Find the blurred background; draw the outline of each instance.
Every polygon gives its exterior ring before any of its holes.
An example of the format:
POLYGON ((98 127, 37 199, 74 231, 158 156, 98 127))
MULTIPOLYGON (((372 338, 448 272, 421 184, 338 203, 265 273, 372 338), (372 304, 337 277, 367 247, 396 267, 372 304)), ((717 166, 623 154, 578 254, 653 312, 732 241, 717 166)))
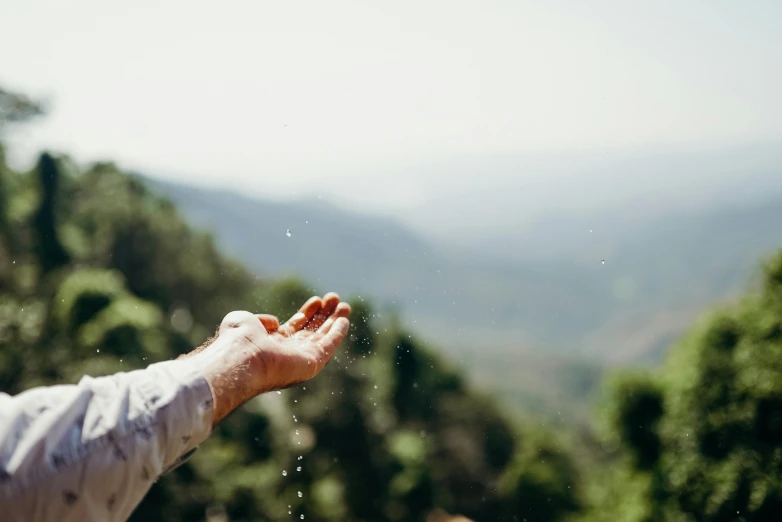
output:
POLYGON ((88 0, 31 1, 0 4, 0 390, 6 393, 139 367, 176 356, 205 341, 228 310, 243 309, 289 316, 310 294, 336 290, 355 307, 350 339, 322 375, 307 385, 258 398, 229 417, 190 462, 156 484, 133 516, 137 521, 457 521, 603 521, 772 521, 782 514, 782 253, 782 4, 774 1, 610 2, 254 2, 138 1, 125 5, 88 0))

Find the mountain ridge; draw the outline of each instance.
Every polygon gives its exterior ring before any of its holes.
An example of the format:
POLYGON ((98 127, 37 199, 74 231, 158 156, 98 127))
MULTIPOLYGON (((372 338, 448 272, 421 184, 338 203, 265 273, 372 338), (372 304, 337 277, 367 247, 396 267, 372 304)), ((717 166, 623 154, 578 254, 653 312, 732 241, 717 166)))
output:
MULTIPOLYGON (((351 212, 323 200, 281 202, 258 199, 221 190, 209 190, 143 178, 155 190, 172 199, 191 223, 214 232, 219 244, 258 273, 279 276, 302 276, 322 289, 327 287, 348 293, 366 293, 386 304, 400 306, 402 317, 414 327, 420 319, 436 330, 419 332, 456 344, 513 345, 523 344, 572 351, 572 343, 580 339, 579 353, 597 353, 600 359, 613 359, 596 347, 612 335, 600 332, 605 325, 637 322, 669 310, 694 309, 728 297, 743 286, 762 258, 782 242, 782 194, 751 205, 725 206, 685 215, 666 216, 623 229, 620 222, 617 231, 584 229, 578 242, 574 241, 576 221, 571 221, 571 235, 558 232, 563 248, 555 259, 503 259, 479 254, 465 245, 462 252, 450 245, 434 243, 393 218, 351 212), (583 346, 583 339, 596 338, 591 347, 583 346)), ((527 240, 521 233, 511 240, 527 240)))
MULTIPOLYGON (((433 345, 445 347, 451 358, 468 369, 476 380, 492 385, 497 378, 508 379, 501 360, 524 369, 530 380, 535 374, 565 375, 585 384, 578 389, 551 383, 551 388, 506 384, 493 386, 500 393, 535 410, 561 410, 576 397, 589 396, 587 383, 596 386, 604 369, 618 366, 658 364, 671 344, 703 310, 717 302, 727 301, 749 285, 761 259, 782 244, 782 195, 769 195, 765 200, 662 217, 628 226, 615 214, 616 229, 576 230, 580 220, 569 220, 570 236, 561 231, 549 241, 562 243, 562 249, 546 258, 502 259, 495 255, 482 255, 465 244, 461 251, 450 244, 434 243, 393 218, 352 212, 322 200, 267 201, 225 190, 209 190, 142 177, 153 190, 172 200, 190 223, 213 233, 220 248, 243 262, 258 275, 301 277, 317 291, 336 290, 343 294, 369 296, 386 311, 398 315, 403 325, 433 345)), ((601 221, 584 216, 583 223, 601 221)), ((544 227, 537 234, 552 232, 544 227)))

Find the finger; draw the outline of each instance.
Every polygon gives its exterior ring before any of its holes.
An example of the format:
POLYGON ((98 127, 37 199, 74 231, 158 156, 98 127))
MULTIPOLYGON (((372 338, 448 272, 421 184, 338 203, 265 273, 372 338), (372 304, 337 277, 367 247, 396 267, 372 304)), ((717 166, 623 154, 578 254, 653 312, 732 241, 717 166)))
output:
POLYGON ((267 331, 267 333, 272 333, 278 330, 280 326, 279 319, 275 316, 267 314, 256 314, 259 320, 267 331))
POLYGON ((349 329, 350 324, 348 319, 344 317, 339 317, 333 324, 328 332, 319 343, 321 347, 324 364, 329 361, 347 334, 349 329))
POLYGON ((351 312, 351 308, 349 304, 345 302, 341 302, 336 308, 329 318, 322 324, 318 330, 318 333, 323 334, 328 333, 336 320, 341 317, 348 318, 351 312))
POLYGON ((290 335, 300 330, 322 307, 322 302, 320 298, 316 296, 313 296, 305 302, 298 312, 291 317, 284 325, 279 328, 279 332, 290 335))
POLYGON ((339 304, 340 300, 338 294, 331 292, 324 296, 322 300, 323 306, 319 312, 309 321, 305 327, 307 330, 316 331, 333 312, 339 304))

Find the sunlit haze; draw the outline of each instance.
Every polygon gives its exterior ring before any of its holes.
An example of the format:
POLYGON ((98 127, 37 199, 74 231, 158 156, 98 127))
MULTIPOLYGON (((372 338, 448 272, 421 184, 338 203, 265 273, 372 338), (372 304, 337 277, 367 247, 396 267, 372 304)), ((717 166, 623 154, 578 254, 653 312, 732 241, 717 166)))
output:
POLYGON ((1 3, 0 82, 7 87, 50 100, 50 116, 10 137, 16 163, 23 163, 42 147, 69 153, 79 161, 110 159, 153 176, 224 187, 265 197, 288 198, 319 195, 357 209, 393 212, 411 221, 424 220, 441 232, 464 217, 463 206, 486 204, 486 225, 508 218, 491 212, 493 193, 516 189, 499 201, 540 213, 574 205, 622 204, 655 187, 655 168, 664 168, 680 190, 693 179, 739 176, 742 168, 761 170, 780 166, 773 144, 782 138, 782 4, 778 2, 474 2, 243 2, 140 1, 124 4, 83 0, 64 2, 32 0, 1 3), (633 158, 659 158, 662 164, 639 167, 633 158), (551 192, 560 183, 572 184, 572 190, 551 192), (634 182, 639 171, 653 181, 634 182), (616 183, 609 193, 601 184, 616 183))

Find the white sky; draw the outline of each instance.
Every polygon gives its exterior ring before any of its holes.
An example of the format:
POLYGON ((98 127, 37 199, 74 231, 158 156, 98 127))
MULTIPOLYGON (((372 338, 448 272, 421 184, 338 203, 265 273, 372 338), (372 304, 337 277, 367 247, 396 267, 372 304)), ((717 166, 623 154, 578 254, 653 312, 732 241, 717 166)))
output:
MULTIPOLYGON (((229 186, 241 191, 276 197, 307 193, 329 195, 364 208, 395 209, 424 205, 447 173, 435 167, 472 158, 573 151, 613 152, 637 149, 704 148, 782 140, 782 2, 721 0, 632 2, 494 1, 212 1, 0 0, 0 85, 52 99, 52 113, 45 121, 18 131, 11 142, 19 159, 44 146, 69 153, 82 162, 107 158, 154 175, 229 186)), ((467 171, 467 185, 483 183, 486 173, 479 168, 467 171)), ((543 168, 516 176, 546 176, 543 168)))

